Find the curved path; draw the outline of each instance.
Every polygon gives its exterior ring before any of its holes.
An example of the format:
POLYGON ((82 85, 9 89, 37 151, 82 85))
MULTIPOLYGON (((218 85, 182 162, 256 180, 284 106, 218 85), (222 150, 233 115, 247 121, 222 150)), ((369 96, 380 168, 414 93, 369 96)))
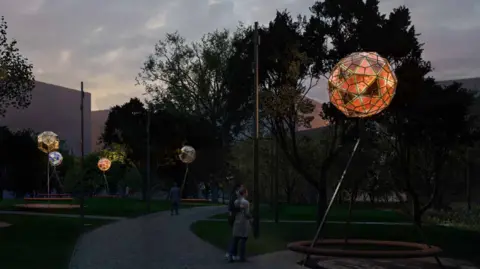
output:
POLYGON ((151 269, 211 269, 234 268, 265 269, 269 268, 284 269, 301 268, 295 265, 293 259, 291 263, 284 260, 278 262, 275 256, 264 255, 261 259, 253 258, 249 263, 240 263, 228 264, 224 259, 225 252, 200 239, 190 231, 190 225, 194 222, 218 213, 225 212, 225 207, 199 207, 181 210, 179 216, 170 216, 169 212, 161 212, 133 219, 122 220, 109 225, 104 226, 84 235, 77 243, 70 264, 70 269, 130 269, 134 268, 151 269))

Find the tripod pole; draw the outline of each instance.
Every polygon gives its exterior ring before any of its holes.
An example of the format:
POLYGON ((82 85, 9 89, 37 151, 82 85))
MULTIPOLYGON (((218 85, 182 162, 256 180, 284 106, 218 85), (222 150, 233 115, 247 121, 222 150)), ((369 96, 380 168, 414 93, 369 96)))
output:
POLYGON ((188 173, 189 169, 188 163, 187 165, 186 163, 186 168, 183 181, 180 189, 180 198, 184 197, 183 196, 183 191, 185 186, 188 173))
POLYGON ((109 187, 105 172, 103 172, 103 174, 106 190, 106 194, 109 195, 109 187))
MULTIPOLYGON (((332 197, 331 198, 328 206, 321 221, 310 247, 313 248, 316 244, 323 228, 328 214, 342 185, 344 179, 347 171, 356 152, 359 145, 361 139, 359 138, 358 138, 355 144, 351 154, 344 170, 339 181, 338 182, 332 197)), ((308 253, 303 261, 303 266, 306 263, 310 256, 308 253)))
POLYGON ((47 198, 50 198, 50 165, 48 153, 47 155, 47 198))
POLYGON ((56 179, 59 186, 62 190, 62 193, 64 188, 64 187, 62 182, 61 182, 58 174, 56 170, 56 166, 54 166, 53 171, 53 173, 56 179))

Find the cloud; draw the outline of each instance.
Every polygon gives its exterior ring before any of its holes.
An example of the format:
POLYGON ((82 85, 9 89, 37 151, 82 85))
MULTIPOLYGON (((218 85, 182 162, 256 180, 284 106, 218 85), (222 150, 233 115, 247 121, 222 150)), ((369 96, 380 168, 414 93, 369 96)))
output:
MULTIPOLYGON (((101 109, 111 106, 115 102, 121 103, 127 101, 133 94, 140 95, 143 90, 135 85, 134 79, 147 55, 153 51, 155 43, 168 32, 177 31, 190 40, 196 40, 205 33, 220 28, 234 29, 240 21, 249 24, 257 20, 261 24, 266 24, 274 17, 276 10, 288 9, 292 14, 309 14, 308 8, 313 4, 313 0, 139 0, 103 0, 100 5, 98 1, 90 0, 24 0, 20 1, 0 1, 0 15, 5 15, 9 25, 9 36, 17 39, 21 52, 32 61, 35 67, 35 73, 38 80, 78 89, 81 80, 85 82, 86 90, 92 93, 92 108, 101 109)), ((420 40, 425 43, 425 58, 432 61, 435 68, 434 77, 447 79, 480 75, 480 58, 476 44, 480 44, 480 13, 478 0, 453 1, 449 0, 382 0, 380 6, 382 12, 389 12, 394 8, 404 4, 411 9, 413 22, 420 33, 420 40)), ((325 86, 321 85, 311 92, 311 96, 326 100, 325 86)))
POLYGON ((59 63, 60 65, 64 65, 69 64, 71 57, 72 54, 70 50, 62 50, 60 53, 59 59, 59 63))
POLYGON ((165 11, 162 11, 155 16, 151 18, 146 22, 145 27, 149 30, 155 30, 164 27, 166 23, 166 17, 167 15, 165 11))

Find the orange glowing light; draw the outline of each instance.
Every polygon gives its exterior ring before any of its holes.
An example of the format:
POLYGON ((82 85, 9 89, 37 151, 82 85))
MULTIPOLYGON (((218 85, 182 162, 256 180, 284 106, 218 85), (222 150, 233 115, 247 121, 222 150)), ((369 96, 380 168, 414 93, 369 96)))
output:
POLYGON ((100 171, 105 172, 109 170, 111 166, 111 161, 109 159, 105 158, 101 158, 98 162, 97 165, 100 171))
POLYGON ((385 109, 391 102, 394 96, 397 84, 397 79, 388 61, 375 52, 357 52, 351 54, 344 58, 334 67, 328 80, 328 88, 330 100, 338 109, 348 117, 368 117, 379 113, 385 109))

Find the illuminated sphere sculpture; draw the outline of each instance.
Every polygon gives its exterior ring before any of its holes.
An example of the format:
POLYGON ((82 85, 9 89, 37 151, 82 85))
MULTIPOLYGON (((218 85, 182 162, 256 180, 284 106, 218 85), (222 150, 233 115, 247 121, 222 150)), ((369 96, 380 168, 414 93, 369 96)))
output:
POLYGON ((196 152, 194 148, 190 146, 184 146, 180 149, 179 158, 183 163, 184 163, 188 164, 194 161, 196 157, 196 152))
POLYGON ((37 138, 38 148, 45 153, 49 153, 55 151, 59 149, 59 140, 58 136, 54 132, 48 131, 40 133, 37 138))
POLYGON ((101 158, 98 162, 97 165, 100 171, 105 172, 109 170, 111 166, 111 161, 109 159, 105 158, 101 158))
POLYGON ((381 112, 390 104, 394 96, 397 84, 397 79, 388 61, 375 52, 357 52, 351 54, 344 58, 334 67, 328 80, 328 88, 330 100, 338 109, 348 117, 357 117, 361 118, 371 116, 381 112))
POLYGON ((57 166, 61 164, 63 160, 63 157, 61 153, 56 151, 55 151, 48 153, 48 158, 51 165, 53 166, 57 166))

